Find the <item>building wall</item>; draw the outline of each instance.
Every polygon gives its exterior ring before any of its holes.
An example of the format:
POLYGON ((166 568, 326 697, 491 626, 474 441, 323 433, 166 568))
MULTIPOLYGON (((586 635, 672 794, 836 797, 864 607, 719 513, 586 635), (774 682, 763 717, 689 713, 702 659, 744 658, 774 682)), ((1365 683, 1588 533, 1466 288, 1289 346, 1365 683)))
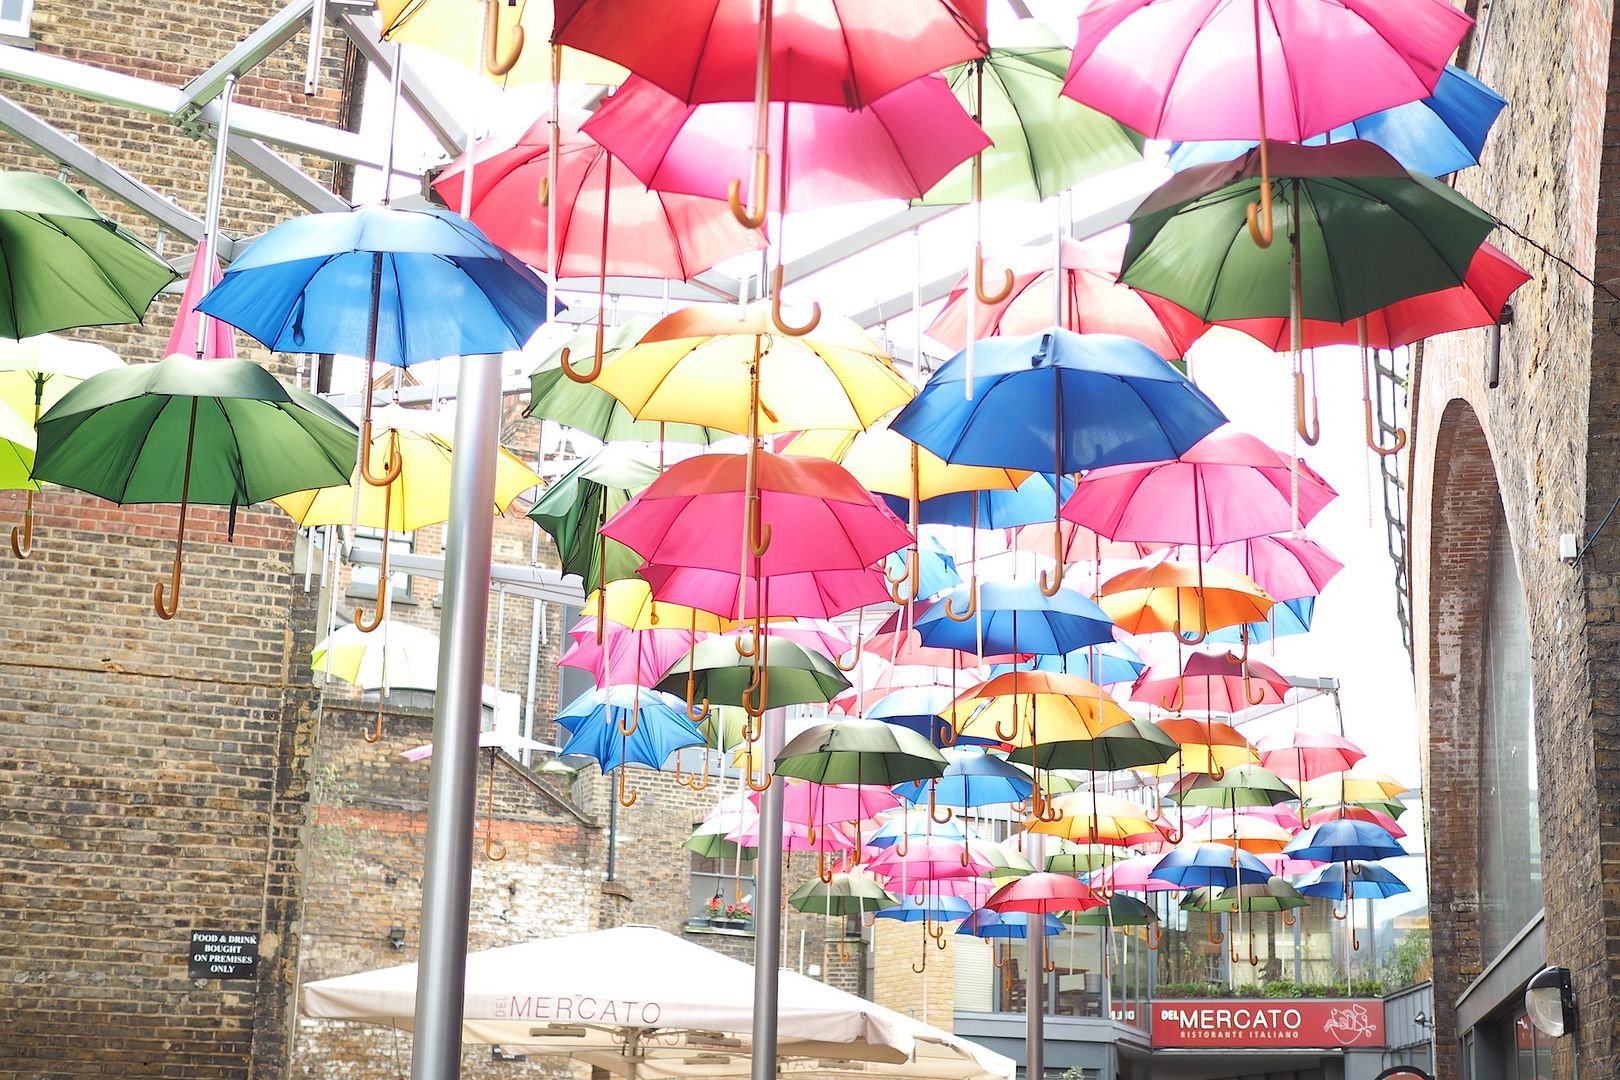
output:
MULTIPOLYGON (((1515 296, 1513 325, 1502 332, 1499 385, 1489 386, 1487 333, 1479 330, 1431 340, 1415 366, 1412 390, 1411 533, 1419 712, 1424 731, 1431 907, 1434 921, 1437 1075, 1456 1074, 1454 1001, 1490 960, 1481 950, 1477 861, 1480 707, 1479 628, 1485 599, 1477 572, 1489 543, 1498 493, 1523 586, 1532 653, 1549 960, 1573 968, 1582 1009, 1581 1052, 1588 1061, 1610 1058, 1617 898, 1601 882, 1615 857, 1613 820, 1602 808, 1616 793, 1611 754, 1613 695, 1605 691, 1618 639, 1612 623, 1620 540, 1601 537, 1578 570, 1557 560, 1560 534, 1589 535, 1620 488, 1620 462, 1614 450, 1615 361, 1619 355, 1606 294, 1595 307, 1586 275, 1612 281, 1616 141, 1610 56, 1613 5, 1597 0, 1552 4, 1501 0, 1479 8, 1480 21, 1461 61, 1510 101, 1487 145, 1482 165, 1458 175, 1456 188, 1507 224, 1491 238, 1537 276, 1515 296), (1557 256, 1548 258, 1516 230, 1557 256)), ((1570 1039, 1559 1048, 1558 1076, 1570 1075, 1570 1039)))
MULTIPOLYGON (((150 604, 152 583, 170 570, 176 513, 173 507, 118 508, 78 493, 48 490, 39 497, 34 558, 7 564, 0 578, 0 635, 5 642, 0 696, 0 962, 0 1061, 7 1076, 276 1077, 285 1063, 297 957, 300 881, 296 871, 315 715, 306 670, 313 610, 293 585, 293 528, 278 514, 249 509, 239 514, 234 543, 226 543, 223 511, 193 509, 180 614, 172 623, 159 622, 150 604), (186 948, 193 927, 261 931, 258 983, 188 980, 186 948)), ((206 5, 37 0, 33 12, 34 45, 42 51, 174 85, 185 83, 281 7, 272 0, 224 0, 206 5)), ((53 91, 0 82, 2 92, 202 216, 211 145, 156 120, 53 91)), ((302 95, 302 37, 243 82, 241 100, 335 123, 341 96, 341 50, 333 42, 321 97, 302 95)), ((232 235, 256 234, 297 211, 274 191, 234 166, 228 170, 222 225, 232 235)), ((159 359, 174 315, 174 298, 162 298, 139 326, 82 332, 133 361, 159 359)), ((58 166, 0 134, 0 167, 56 174, 58 166)), ((156 245, 156 228, 93 188, 86 195, 98 209, 156 245)), ((22 493, 0 492, 0 522, 21 521, 22 493)), ((169 235, 165 251, 178 256, 189 244, 169 235)), ((283 376, 295 370, 290 357, 272 363, 283 376)), ((322 176, 330 165, 303 161, 322 176)))

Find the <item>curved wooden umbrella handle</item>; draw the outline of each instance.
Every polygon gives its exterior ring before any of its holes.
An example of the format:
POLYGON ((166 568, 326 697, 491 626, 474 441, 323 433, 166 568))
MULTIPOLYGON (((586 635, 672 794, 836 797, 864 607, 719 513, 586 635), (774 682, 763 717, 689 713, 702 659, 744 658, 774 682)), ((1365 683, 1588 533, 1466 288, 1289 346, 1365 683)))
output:
POLYGON ((484 65, 489 74, 498 78, 507 75, 521 58, 526 38, 525 31, 521 24, 513 26, 509 46, 503 51, 500 46, 500 27, 499 10, 500 0, 487 0, 486 12, 484 65))
POLYGON ((402 458, 398 451, 397 442, 398 436, 397 431, 392 431, 389 444, 389 458, 382 474, 373 474, 370 467, 370 449, 373 436, 373 426, 369 414, 362 422, 360 444, 362 448, 360 474, 364 482, 373 487, 386 487, 398 479, 402 471, 402 458))
POLYGON ((862 606, 857 617, 855 640, 850 661, 847 665, 840 658, 834 661, 836 667, 842 672, 852 672, 859 666, 863 651, 863 640, 861 626, 864 616, 864 606, 862 606))
POLYGON ((571 348, 565 345, 558 356, 561 368, 568 379, 579 384, 591 384, 600 376, 605 362, 604 358, 605 328, 599 324, 596 331, 595 354, 591 367, 582 371, 571 366, 571 348))
POLYGON ((940 825, 948 824, 954 817, 954 810, 948 806, 944 808, 944 817, 939 817, 936 799, 936 787, 931 781, 928 804, 928 813, 931 820, 940 825))
POLYGON ((1391 447, 1384 447, 1380 445, 1375 434, 1373 413, 1369 383, 1370 372, 1369 368, 1367 330, 1367 318, 1363 315, 1358 321, 1358 335, 1362 358, 1362 367, 1365 439, 1367 447, 1379 457, 1390 457, 1397 454, 1407 446, 1408 436, 1406 428, 1397 428, 1395 432, 1395 444, 1391 447))
MULTIPOLYGON (((374 617, 368 620, 364 619, 364 609, 358 606, 353 613, 354 625, 363 633, 371 633, 381 625, 386 607, 385 601, 390 584, 389 575, 389 527, 391 523, 391 506, 392 484, 384 486, 384 498, 382 536, 377 580, 378 584, 374 617)), ((393 441, 398 437, 395 431, 389 449, 394 450, 393 441)))
POLYGON ((490 771, 487 800, 486 819, 487 824, 484 839, 484 853, 487 860, 494 861, 503 861, 509 853, 503 843, 497 856, 494 851, 494 839, 493 835, 494 819, 495 770, 497 749, 490 747, 490 771))
POLYGON ((1145 933, 1147 949, 1157 952, 1163 940, 1164 932, 1156 919, 1149 921, 1146 925, 1145 933))
POLYGON ((772 529, 771 524, 762 520, 761 500, 757 494, 749 503, 749 534, 747 539, 750 553, 756 558, 763 558, 770 546, 772 538, 772 529))
POLYGON ((11 530, 11 548, 15 557, 20 560, 27 559, 32 551, 33 538, 34 492, 31 490, 27 492, 25 513, 22 527, 13 526, 11 530))
POLYGON ((781 312, 780 301, 780 294, 783 275, 783 267, 779 262, 774 269, 772 277, 771 316, 772 321, 777 330, 790 337, 802 337, 814 331, 819 324, 822 312, 818 301, 811 304, 811 314, 809 320, 801 326, 795 326, 786 322, 781 312))
POLYGON ((1315 446, 1319 442, 1321 435, 1319 407, 1313 394, 1310 424, 1306 420, 1305 407, 1306 395, 1304 370, 1300 368, 1294 372, 1295 396, 1296 430, 1301 439, 1308 445, 1315 446))
POLYGON ((1002 267, 1003 283, 998 293, 987 293, 984 283, 984 272, 985 266, 981 243, 976 243, 974 248, 973 285, 976 297, 979 303, 989 306, 1000 304, 1010 296, 1015 284, 1015 278, 1011 268, 1002 267))
MULTIPOLYGON (((1272 244, 1274 236, 1273 221, 1273 185, 1268 176, 1262 176, 1258 202, 1250 203, 1245 210, 1248 230, 1252 240, 1258 247, 1267 248, 1272 244)), ((1268 157, 1262 141, 1262 160, 1268 157)))
POLYGON ((639 793, 633 790, 627 791, 625 775, 627 766, 619 765, 618 772, 617 797, 620 805, 626 808, 633 806, 639 800, 639 793))
POLYGON ((370 745, 381 741, 383 728, 383 697, 381 691, 379 690, 375 720, 375 728, 373 734, 362 733, 363 740, 370 745))
POLYGON ((954 607, 954 596, 945 600, 945 614, 951 620, 958 623, 964 623, 971 620, 977 612, 978 606, 978 585, 976 573, 970 579, 967 604, 964 610, 959 613, 954 607))
POLYGON ((182 484, 182 498, 180 504, 176 546, 169 589, 169 601, 165 603, 165 584, 161 581, 155 583, 153 595, 155 612, 164 621, 172 620, 178 611, 183 562, 183 549, 189 500, 189 482, 192 468, 198 398, 193 397, 191 401, 188 434, 182 484))
POLYGON ((741 198, 742 181, 737 178, 731 179, 726 200, 737 223, 746 229, 757 230, 765 225, 768 197, 767 186, 768 182, 769 152, 762 147, 755 150, 755 173, 754 196, 757 201, 757 207, 744 208, 741 198))

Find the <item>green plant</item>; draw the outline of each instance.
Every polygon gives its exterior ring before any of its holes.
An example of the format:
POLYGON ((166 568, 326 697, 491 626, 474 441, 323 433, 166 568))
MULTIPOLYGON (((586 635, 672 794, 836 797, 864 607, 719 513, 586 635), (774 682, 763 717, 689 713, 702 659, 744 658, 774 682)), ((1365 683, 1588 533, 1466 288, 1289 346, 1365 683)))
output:
POLYGON ((1432 953, 1430 932, 1428 928, 1419 928, 1404 932, 1385 955, 1379 971, 1379 977, 1394 990, 1420 982, 1429 977, 1432 953))

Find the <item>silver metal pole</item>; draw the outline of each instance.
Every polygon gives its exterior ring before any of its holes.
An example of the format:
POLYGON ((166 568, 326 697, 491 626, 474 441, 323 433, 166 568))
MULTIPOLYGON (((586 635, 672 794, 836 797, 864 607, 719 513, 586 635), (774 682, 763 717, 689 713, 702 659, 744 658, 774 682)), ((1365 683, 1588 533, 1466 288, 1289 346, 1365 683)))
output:
POLYGON ((421 930, 411 1077, 415 1080, 455 1080, 459 1072, 478 764, 478 747, 492 556, 494 484, 500 397, 500 356, 463 357, 459 374, 456 425, 445 555, 445 588, 440 628, 443 645, 439 660, 422 895, 421 930))
MULTIPOLYGON (((777 1025, 782 895, 782 850, 784 778, 774 776, 759 803, 759 855, 755 905, 755 979, 750 1080, 777 1080, 777 1025)), ((771 769, 784 741, 786 709, 768 709, 763 718, 762 759, 771 769)))
POLYGON ((318 92, 319 76, 322 57, 324 33, 326 18, 326 0, 315 0, 312 6, 309 44, 306 62, 304 92, 305 96, 313 96, 318 92))
MULTIPOLYGON (((1044 1074, 1044 1045, 1045 991, 1046 985, 1044 915, 1031 914, 1026 917, 1032 929, 1026 936, 1028 947, 1028 969, 1026 973, 1026 1033, 1025 1074, 1026 1080, 1041 1080, 1044 1074)), ((1043 835, 1031 832, 1027 841, 1027 856, 1035 866, 1044 866, 1043 835)))
MULTIPOLYGON (((205 284, 210 287, 217 257, 219 223, 221 215, 225 167, 227 158, 231 107, 237 82, 237 74, 227 74, 220 96, 220 108, 218 134, 208 182, 205 228, 202 249, 199 253, 205 284)), ((203 359, 210 317, 196 311, 197 325, 196 358, 203 359)))

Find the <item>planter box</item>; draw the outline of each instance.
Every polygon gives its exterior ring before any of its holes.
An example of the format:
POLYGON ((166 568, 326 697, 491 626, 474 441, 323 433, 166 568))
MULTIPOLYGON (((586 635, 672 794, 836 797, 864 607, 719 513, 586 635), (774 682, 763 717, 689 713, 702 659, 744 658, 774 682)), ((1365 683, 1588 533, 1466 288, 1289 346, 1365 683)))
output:
POLYGON ((710 918, 709 923, 710 928, 728 930, 746 930, 749 925, 748 920, 740 919, 710 918))

